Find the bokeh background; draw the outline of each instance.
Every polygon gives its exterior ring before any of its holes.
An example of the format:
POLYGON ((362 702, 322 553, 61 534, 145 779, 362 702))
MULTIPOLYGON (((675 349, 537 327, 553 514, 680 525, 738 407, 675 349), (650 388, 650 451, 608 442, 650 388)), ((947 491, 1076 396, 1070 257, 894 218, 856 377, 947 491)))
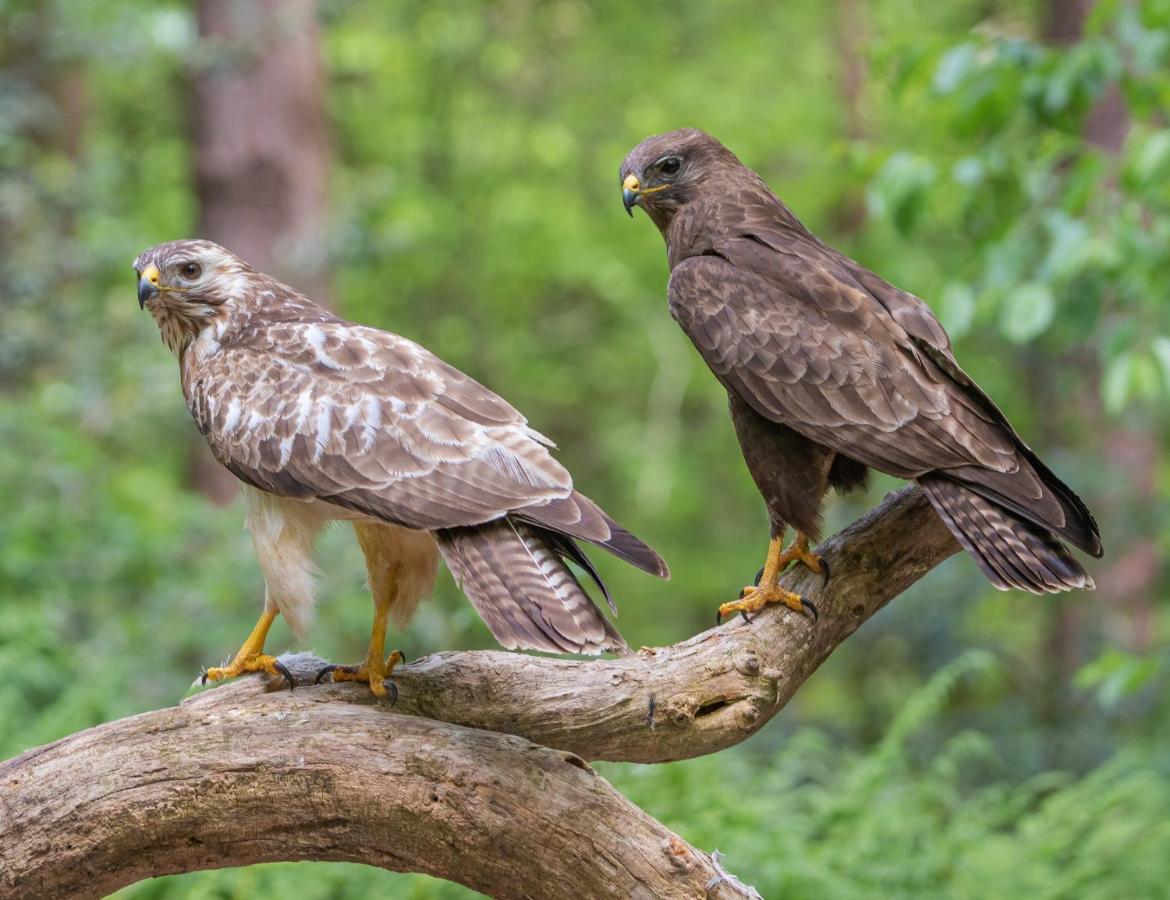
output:
MULTIPOLYGON (((1167 701, 1170 330, 1170 1, 822 0, 717 3, 515 0, 497 3, 355 0, 0 0, 0 758, 114 717, 178 702, 201 667, 233 653, 258 613, 263 592, 234 487, 212 464, 182 402, 175 364, 136 302, 130 262, 141 248, 177 236, 211 236, 352 318, 414 337, 506 396, 552 439, 581 486, 667 556, 675 577, 664 584, 599 558, 622 608, 620 625, 632 645, 672 643, 710 625, 713 608, 754 574, 766 545, 766 520, 726 419, 725 396, 667 314, 662 241, 643 215, 623 216, 616 175, 625 151, 647 134, 692 124, 716 134, 761 174, 815 232, 932 304, 955 340, 958 357, 1098 516, 1107 549, 1094 593, 1041 598, 994 592, 965 557, 949 561, 869 623, 834 655, 763 734, 717 757, 656 767, 601 767, 634 801, 700 846, 722 850, 731 869, 771 897, 1166 897, 1170 880, 1170 706, 1167 701)), ((126 897, 464 897, 470 892, 431 879, 334 864, 294 864, 159 879, 124 891, 126 897)), ((323 538, 320 617, 312 649, 341 661, 363 655, 370 613, 359 552, 345 527, 323 538)), ((492 646, 486 630, 444 573, 434 600, 396 641, 411 659, 435 650, 492 646)), ((831 527, 847 523, 893 485, 880 479, 868 496, 831 503, 831 527)), ((269 647, 292 645, 279 622, 269 647)))

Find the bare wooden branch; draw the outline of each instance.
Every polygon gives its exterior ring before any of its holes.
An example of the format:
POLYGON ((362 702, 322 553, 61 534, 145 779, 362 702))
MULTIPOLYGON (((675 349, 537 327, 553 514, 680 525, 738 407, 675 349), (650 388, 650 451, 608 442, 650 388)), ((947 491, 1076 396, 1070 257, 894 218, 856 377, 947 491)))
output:
POLYGON ((753 896, 709 859, 617 794, 582 758, 658 762, 707 754, 745 740, 777 712, 830 653, 876 611, 958 548, 918 488, 891 493, 879 507, 818 548, 833 572, 827 586, 798 566, 785 584, 814 598, 821 612, 816 624, 783 608, 768 609, 749 624, 738 619, 680 643, 613 660, 565 660, 498 652, 440 653, 395 670, 400 702, 392 711, 357 684, 327 685, 270 693, 254 678, 203 693, 175 707, 99 726, 0 764, 0 897, 96 896, 151 875, 277 860, 348 860, 447 877, 498 897, 663 896, 753 896))
POLYGON ((326 692, 305 690, 283 695, 215 690, 173 707, 109 723, 32 751, 0 765, 0 896, 7 898, 101 897, 124 885, 156 875, 280 860, 356 861, 394 870, 427 872, 502 898, 665 897, 747 896, 725 879, 708 894, 707 885, 721 874, 713 861, 622 797, 581 758, 518 738, 331 700, 326 692))
MULTIPOLYGON (((587 759, 652 763, 705 755, 746 740, 778 712, 833 650, 873 614, 959 548, 920 490, 911 486, 890 494, 879 506, 817 548, 832 570, 827 586, 801 566, 795 566, 784 583, 816 601, 821 618, 815 623, 782 607, 770 607, 749 624, 738 618, 670 647, 645 650, 626 658, 603 660, 561 660, 494 651, 437 653, 395 672, 400 692, 398 709, 453 723, 520 735, 541 744, 573 752, 587 759)), ((348 683, 327 690, 357 702, 372 702, 367 691, 348 683)))

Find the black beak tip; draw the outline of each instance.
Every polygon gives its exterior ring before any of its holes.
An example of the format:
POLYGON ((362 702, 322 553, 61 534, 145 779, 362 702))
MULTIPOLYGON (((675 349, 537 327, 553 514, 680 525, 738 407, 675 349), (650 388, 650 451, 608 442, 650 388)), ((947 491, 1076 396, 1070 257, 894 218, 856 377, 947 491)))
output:
POLYGON ((628 215, 632 218, 633 216, 633 208, 638 199, 638 195, 634 192, 629 190, 623 190, 623 206, 628 215))
POLYGON ((157 295, 159 291, 155 285, 146 280, 140 280, 138 287, 138 298, 141 310, 144 308, 146 301, 157 295))

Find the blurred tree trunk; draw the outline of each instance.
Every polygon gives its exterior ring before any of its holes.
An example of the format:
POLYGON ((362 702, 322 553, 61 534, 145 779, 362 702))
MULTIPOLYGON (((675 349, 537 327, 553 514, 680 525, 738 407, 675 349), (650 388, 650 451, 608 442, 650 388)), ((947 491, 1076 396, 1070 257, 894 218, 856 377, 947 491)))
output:
MULTIPOLYGON (((62 52, 57 45, 62 26, 60 10, 49 4, 18 4, 0 32, 0 81, 6 95, 4 109, 15 113, 5 124, 4 153, 0 161, 0 190, 6 199, 0 221, 0 308, 36 307, 44 300, 27 287, 27 273, 41 267, 53 271, 53 288, 64 292, 76 286, 81 275, 77 261, 88 253, 75 247, 77 213, 83 202, 83 155, 89 100, 83 62, 75 52, 62 52), (54 174, 49 180, 41 176, 48 169, 54 174)), ((0 384, 25 382, 40 359, 58 349, 54 330, 0 334, 0 384)))
MULTIPOLYGON (((864 5, 857 0, 837 0, 834 10, 835 24, 835 40, 838 62, 839 83, 838 88, 844 113, 844 135, 849 144, 865 139, 867 132, 863 111, 863 92, 868 71, 864 52, 866 32, 864 5)), ((864 192, 860 184, 850 183, 835 201, 831 215, 835 232, 839 234, 850 235, 859 231, 864 223, 866 212, 864 192)))
MULTIPOLYGON (((1116 542, 1110 546, 1106 535, 1107 549, 1112 553, 1112 565, 1098 572, 1098 594, 1092 607, 1111 608, 1119 604, 1127 613, 1125 620, 1134 626, 1134 634, 1117 636, 1123 644, 1139 649, 1148 644, 1148 628, 1153 616, 1151 597, 1158 571, 1156 547, 1151 538, 1126 546, 1116 542)), ((1046 692, 1047 718, 1054 724, 1076 714, 1076 697, 1071 689, 1072 678, 1084 662, 1088 607, 1076 597, 1061 596, 1048 606, 1049 618, 1045 643, 1046 670, 1049 682, 1046 692)), ((1100 400, 1100 390, 1091 391, 1080 413, 1098 425, 1092 430, 1099 436, 1097 457, 1112 462, 1131 476, 1130 487, 1146 485, 1146 496, 1153 496, 1157 451, 1152 434, 1119 427, 1110 428, 1100 400)), ((1082 132, 1085 142, 1113 157, 1121 153, 1131 121, 1120 85, 1114 81, 1108 87, 1086 117, 1082 132)), ((1071 45, 1083 39, 1086 20, 1094 5, 1094 0, 1048 0, 1043 36, 1050 44, 1071 45)), ((1076 764, 1071 748, 1055 748, 1054 765, 1076 764)), ((1041 404, 1041 416, 1053 417, 1061 407, 1061 403, 1041 404)), ((1101 189, 1111 191, 1115 185, 1108 181, 1101 189)), ((1128 498, 1140 505, 1139 494, 1128 498)))
MULTIPOLYGON (((1146 653, 1152 644, 1157 583, 1161 569, 1160 554, 1156 537, 1146 534, 1124 536, 1130 539, 1112 546, 1111 563, 1102 573, 1097 587, 1103 603, 1124 611, 1124 615, 1115 619, 1116 626, 1125 630, 1112 636, 1120 644, 1135 652, 1146 653)), ((1159 442, 1155 432, 1148 428, 1136 429, 1122 425, 1111 427, 1100 404, 1100 394, 1098 390, 1094 395, 1096 417, 1102 424, 1094 431, 1100 436, 1098 458, 1112 461, 1118 472, 1126 473, 1125 505, 1135 510, 1134 521, 1147 523, 1154 517, 1138 513, 1156 493, 1159 442)), ((1120 83, 1112 82, 1087 116, 1083 131, 1086 141, 1115 157, 1121 153, 1129 130, 1130 116, 1120 83)), ((1078 6, 1080 30, 1093 3, 1080 0, 1078 6)), ((1112 191, 1117 185, 1111 178, 1103 189, 1112 191)))
MULTIPOLYGON (((194 73, 192 115, 195 178, 199 209, 199 236, 221 243, 260 269, 285 281, 320 302, 327 302, 326 247, 330 153, 325 103, 325 81, 320 51, 315 0, 198 0, 196 7, 205 63, 194 73)), ((236 495, 236 481, 212 459, 201 443, 192 466, 191 481, 214 501, 225 502, 236 495)))

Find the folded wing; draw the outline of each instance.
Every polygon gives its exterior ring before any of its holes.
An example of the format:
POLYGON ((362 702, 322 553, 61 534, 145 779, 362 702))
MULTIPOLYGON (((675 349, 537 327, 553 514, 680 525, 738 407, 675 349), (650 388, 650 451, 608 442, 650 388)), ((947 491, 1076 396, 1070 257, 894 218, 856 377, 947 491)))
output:
MULTIPOLYGON (((591 541, 651 572, 665 576, 666 568, 659 556, 574 489, 568 471, 548 452, 551 445, 506 401, 413 342, 393 334, 337 320, 278 323, 256 332, 247 343, 222 348, 183 379, 190 410, 217 458, 244 482, 278 495, 324 501, 398 525, 437 532, 445 557, 482 613, 487 606, 510 596, 518 609, 531 613, 528 630, 509 628, 496 635, 505 645, 594 651, 616 646, 615 635, 563 562, 583 555, 573 539, 591 541)), ((483 615, 494 630, 518 614, 483 615)))

